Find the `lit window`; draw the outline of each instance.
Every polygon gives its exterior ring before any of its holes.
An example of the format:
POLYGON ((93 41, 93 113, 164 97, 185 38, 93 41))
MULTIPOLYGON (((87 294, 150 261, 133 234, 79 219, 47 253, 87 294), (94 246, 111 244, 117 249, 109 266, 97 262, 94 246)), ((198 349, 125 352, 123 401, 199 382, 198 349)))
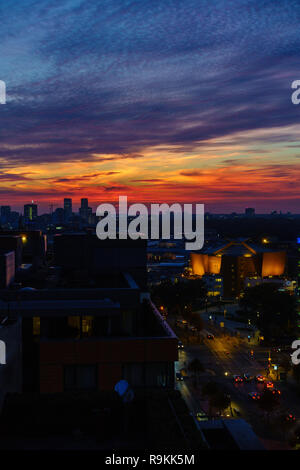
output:
POLYGON ((83 316, 82 319, 82 333, 88 335, 90 335, 92 331, 93 316, 83 316))
POLYGON ((33 317, 33 335, 37 336, 40 335, 40 317, 33 317))

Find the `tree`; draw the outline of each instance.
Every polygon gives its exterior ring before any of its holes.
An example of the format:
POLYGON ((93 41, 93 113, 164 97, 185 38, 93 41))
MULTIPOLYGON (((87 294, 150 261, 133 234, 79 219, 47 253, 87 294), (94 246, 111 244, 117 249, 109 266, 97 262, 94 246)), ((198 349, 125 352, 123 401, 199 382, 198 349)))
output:
POLYGON ((300 383, 300 365, 293 365, 292 368, 292 373, 294 378, 297 383, 300 383))
POLYGON ((203 396, 211 397, 213 395, 217 393, 220 389, 217 383, 212 381, 207 383, 202 387, 202 392, 203 396))
POLYGON ((204 298, 206 294, 206 290, 204 282, 200 279, 181 279, 177 282, 173 283, 169 280, 165 280, 158 285, 153 287, 152 290, 151 295, 155 303, 159 305, 163 305, 167 307, 169 312, 177 314, 185 317, 188 319, 192 312, 193 308, 199 300, 204 298))
POLYGON ((290 358, 288 356, 284 355, 281 359, 279 365, 283 370, 286 374, 291 370, 292 366, 290 358))
POLYGON ((268 420, 270 415, 279 405, 279 399, 277 395, 272 392, 272 390, 265 390, 262 394, 259 401, 259 406, 263 411, 267 413, 267 414, 268 420))
POLYGON ((289 439, 288 433, 292 430, 295 425, 296 424, 292 421, 287 419, 287 418, 286 414, 281 414, 278 418, 278 424, 282 432, 284 440, 288 440, 288 437, 289 439))
POLYGON ((226 409, 231 405, 231 400, 230 396, 222 391, 219 391, 210 397, 210 407, 215 409, 220 413, 226 409))
POLYGON ((199 373, 204 371, 203 365, 202 364, 198 358, 195 358, 189 362, 188 366, 188 370, 195 374, 196 380, 196 384, 198 383, 198 379, 199 373))
POLYGON ((256 324, 267 340, 273 337, 280 337, 284 334, 291 334, 293 331, 296 324, 296 318, 295 299, 289 293, 279 291, 277 283, 268 283, 266 284, 262 284, 246 289, 244 296, 241 300, 241 304, 244 308, 243 315, 252 320, 252 323, 256 324))
POLYGON ((204 324, 203 320, 200 315, 201 314, 194 314, 196 313, 192 314, 190 320, 192 324, 192 325, 196 327, 198 332, 199 332, 204 328, 204 324))

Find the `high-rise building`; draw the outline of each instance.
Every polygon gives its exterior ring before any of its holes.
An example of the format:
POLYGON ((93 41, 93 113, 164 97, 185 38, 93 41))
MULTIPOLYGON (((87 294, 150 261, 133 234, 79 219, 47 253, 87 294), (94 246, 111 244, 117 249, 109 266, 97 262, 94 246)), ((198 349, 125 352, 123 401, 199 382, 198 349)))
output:
POLYGON ((88 207, 88 198, 82 198, 81 201, 81 208, 83 209, 87 209, 88 207))
POLYGON ((254 217, 255 215, 255 208, 246 208, 245 211, 245 216, 248 217, 254 217))
POLYGON ((72 214, 72 199, 70 198, 65 198, 64 201, 64 213, 65 221, 67 221, 71 218, 72 214))
POLYGON ((56 208, 55 212, 54 213, 52 218, 53 222, 53 223, 61 225, 64 223, 65 219, 65 210, 62 208, 56 208))
POLYGON ((86 221, 88 221, 90 216, 92 215, 92 207, 91 209, 88 205, 88 199, 86 198, 82 198, 81 201, 81 206, 79 209, 79 214, 82 219, 86 221))
POLYGON ((24 216, 26 221, 32 221, 36 219, 38 214, 38 208, 37 204, 31 203, 32 204, 28 204, 24 205, 24 216))
POLYGON ((1 206, 0 216, 1 218, 1 223, 5 223, 9 222, 10 218, 11 211, 11 207, 9 206, 1 206))

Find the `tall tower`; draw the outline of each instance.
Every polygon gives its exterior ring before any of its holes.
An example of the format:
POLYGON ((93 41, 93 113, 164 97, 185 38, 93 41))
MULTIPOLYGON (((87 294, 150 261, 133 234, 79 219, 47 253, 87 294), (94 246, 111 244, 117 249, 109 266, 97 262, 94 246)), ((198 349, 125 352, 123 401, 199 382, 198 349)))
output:
POLYGON ((70 198, 64 198, 64 215, 65 221, 67 221, 71 218, 72 214, 72 199, 70 198))
POLYGON ((87 209, 88 207, 88 198, 82 198, 81 201, 81 208, 83 209, 87 209))
POLYGON ((9 222, 10 217, 11 213, 11 207, 9 206, 1 206, 0 215, 0 221, 1 223, 5 223, 9 222))
POLYGON ((88 221, 89 217, 91 214, 92 210, 88 205, 88 199, 86 198, 82 198, 81 201, 81 206, 79 210, 79 214, 82 219, 86 221, 88 221))
POLYGON ((32 221, 36 219, 38 214, 38 206, 32 202, 33 203, 24 205, 24 217, 26 221, 32 221))

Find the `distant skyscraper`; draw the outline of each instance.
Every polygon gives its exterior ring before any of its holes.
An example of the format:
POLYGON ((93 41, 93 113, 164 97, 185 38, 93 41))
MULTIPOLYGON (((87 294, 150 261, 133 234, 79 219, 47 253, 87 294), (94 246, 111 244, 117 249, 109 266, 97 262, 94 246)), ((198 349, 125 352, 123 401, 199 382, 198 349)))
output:
POLYGON ((88 199, 86 198, 82 198, 81 201, 81 206, 79 210, 79 213, 80 217, 86 221, 88 221, 89 218, 92 213, 92 209, 89 207, 88 206, 88 199))
POLYGON ((70 198, 65 198, 64 201, 64 213, 65 221, 67 221, 71 218, 72 214, 72 199, 70 198))
POLYGON ((30 221, 32 221, 37 218, 38 212, 38 207, 36 204, 32 203, 30 204, 28 204, 24 205, 24 216, 25 220, 30 221))
POLYGON ((81 201, 81 208, 83 209, 87 209, 88 207, 88 199, 86 198, 82 198, 81 201))
POLYGON ((246 208, 245 211, 245 216, 248 217, 254 217, 255 215, 255 209, 253 208, 246 208))
POLYGON ((9 222, 11 213, 11 207, 9 206, 1 206, 0 216, 1 218, 1 223, 5 223, 9 222))
POLYGON ((53 216, 53 222, 56 224, 62 225, 64 223, 65 217, 65 210, 62 208, 57 208, 54 213, 53 216))

